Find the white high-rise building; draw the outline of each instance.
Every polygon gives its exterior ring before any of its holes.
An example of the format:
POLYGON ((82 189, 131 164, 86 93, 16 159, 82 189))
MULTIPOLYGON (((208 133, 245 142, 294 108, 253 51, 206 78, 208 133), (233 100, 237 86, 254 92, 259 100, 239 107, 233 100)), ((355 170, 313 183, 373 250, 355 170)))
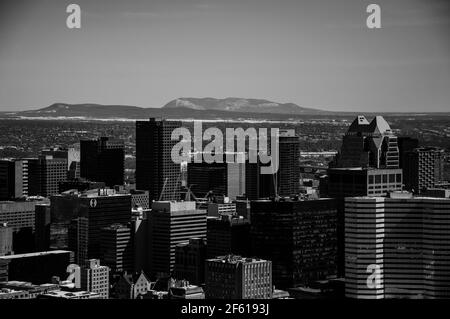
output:
POLYGON ((86 291, 91 292, 98 293, 102 299, 109 299, 109 268, 106 266, 101 266, 99 259, 91 259, 86 261, 86 264, 82 267, 81 272, 81 288, 86 291))
POLYGON ((450 298, 450 198, 413 197, 409 192, 392 192, 389 197, 358 197, 346 198, 345 205, 345 267, 346 285, 345 292, 347 297, 354 298, 379 299, 384 298, 450 298))

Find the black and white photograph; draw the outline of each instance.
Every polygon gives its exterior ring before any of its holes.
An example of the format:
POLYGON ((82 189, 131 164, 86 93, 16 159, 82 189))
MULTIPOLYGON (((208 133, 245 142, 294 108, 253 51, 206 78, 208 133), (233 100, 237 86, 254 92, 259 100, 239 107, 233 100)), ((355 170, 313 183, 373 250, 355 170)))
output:
POLYGON ((295 313, 313 303, 313 309, 325 308, 333 302, 343 305, 370 302, 370 308, 388 302, 450 299, 450 0, 0 0, 0 317, 8 304, 15 307, 66 304, 70 298, 82 309, 86 304, 114 307, 141 307, 181 318, 283 317, 283 307, 295 313))

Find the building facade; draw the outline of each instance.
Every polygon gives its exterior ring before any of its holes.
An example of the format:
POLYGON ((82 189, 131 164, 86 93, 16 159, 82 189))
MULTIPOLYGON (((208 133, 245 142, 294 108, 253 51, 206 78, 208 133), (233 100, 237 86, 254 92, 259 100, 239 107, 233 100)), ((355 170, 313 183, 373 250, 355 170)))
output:
POLYGON ((25 195, 23 187, 23 163, 21 160, 9 159, 0 159, 0 200, 13 200, 22 196, 25 195))
POLYGON ((114 139, 107 137, 101 137, 100 139, 94 140, 84 140, 80 141, 80 176, 91 181, 104 182, 107 186, 111 187, 124 184, 124 167, 125 159, 124 142, 118 139, 114 139))
POLYGON ((207 223, 207 254, 208 258, 216 258, 214 257, 233 254, 237 255, 246 256, 250 255, 250 222, 241 216, 234 215, 224 215, 214 218, 208 218, 207 223))
POLYGON ((450 226, 450 198, 440 198, 415 197, 406 192, 394 192, 388 197, 357 197, 347 198, 345 204, 345 293, 347 297, 354 298, 378 299, 385 298, 450 298, 450 292, 450 226))
POLYGON ((318 200, 286 200, 282 201, 268 200, 251 201, 251 224, 250 228, 251 250, 253 255, 272 261, 274 285, 281 288, 290 288, 302 285, 307 285, 314 281, 325 279, 336 275, 337 269, 337 214, 336 199, 322 199, 318 200))
POLYGON ((101 299, 109 299, 109 267, 101 265, 99 259, 89 259, 81 268, 81 288, 86 291, 99 294, 101 299))
POLYGON ((180 164, 174 163, 171 158, 171 152, 177 141, 171 139, 172 131, 182 126, 181 122, 175 121, 169 121, 152 118, 148 121, 136 121, 136 188, 140 190, 148 190, 150 201, 155 200, 176 200, 180 198, 181 173, 180 164))
POLYGON ((418 148, 404 154, 404 162, 403 169, 405 184, 405 188, 416 193, 420 193, 425 190, 431 188, 435 188, 438 183, 444 180, 444 151, 445 150, 433 147, 424 147, 418 148))
POLYGON ((148 216, 149 236, 149 253, 148 274, 159 277, 169 275, 174 271, 175 261, 175 251, 178 244, 188 242, 192 238, 206 238, 206 230, 207 226, 206 215, 206 211, 196 209, 196 202, 163 202, 154 202, 152 206, 152 210, 148 216))
POLYGON ((113 273, 125 271, 131 273, 133 270, 133 255, 132 239, 131 237, 132 233, 131 228, 127 225, 119 224, 113 224, 101 229, 100 238, 101 260, 102 264, 109 267, 113 273))
POLYGON ((50 242, 52 248, 67 248, 75 252, 76 263, 82 265, 89 259, 95 258, 97 259, 101 258, 101 229, 117 223, 126 224, 131 221, 131 196, 126 194, 118 194, 110 189, 97 189, 81 193, 76 193, 56 195, 51 197, 51 211, 50 242))
POLYGON ((212 259, 208 259, 206 262, 205 286, 207 299, 272 299, 272 262, 265 260, 253 258, 244 258, 239 256, 229 255, 212 259))

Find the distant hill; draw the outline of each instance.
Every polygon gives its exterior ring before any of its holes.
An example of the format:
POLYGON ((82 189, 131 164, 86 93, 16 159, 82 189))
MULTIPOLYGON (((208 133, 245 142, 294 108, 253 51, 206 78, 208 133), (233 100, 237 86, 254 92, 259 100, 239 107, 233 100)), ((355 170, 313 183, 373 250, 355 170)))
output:
POLYGON ((146 108, 134 106, 120 105, 78 104, 56 103, 41 109, 16 112, 6 112, 1 115, 5 117, 60 118, 112 119, 143 119, 151 117, 160 117, 178 119, 190 118, 207 119, 235 119, 244 118, 267 119, 285 119, 290 116, 305 115, 332 114, 328 112, 301 107, 291 103, 286 103, 282 104, 265 100, 255 99, 225 98, 227 99, 201 98, 180 98, 169 102, 161 108, 146 108))
POLYGON ((292 103, 279 103, 261 99, 250 99, 231 97, 223 99, 209 98, 181 98, 173 100, 166 104, 163 108, 181 108, 179 107, 189 108, 195 110, 213 110, 234 112, 251 113, 297 114, 323 114, 328 112, 311 108, 304 108, 292 103))
MULTIPOLYGON (((414 113, 393 113, 347 112, 334 112, 302 107, 292 103, 279 103, 258 99, 227 98, 223 99, 207 98, 180 98, 171 101, 161 108, 146 108, 134 106, 121 105, 79 104, 56 103, 42 109, 14 112, 0 112, 0 118, 36 118, 53 119, 58 118, 62 119, 113 120, 126 120, 147 119, 151 117, 156 117, 172 119, 231 120, 278 120, 282 121, 311 118, 322 118, 333 119, 343 117, 348 117, 352 118, 357 115, 364 114, 369 117, 373 115, 396 116, 409 116, 414 113)), ((448 117, 450 113, 415 113, 421 117, 429 114, 435 116, 442 115, 448 117)))

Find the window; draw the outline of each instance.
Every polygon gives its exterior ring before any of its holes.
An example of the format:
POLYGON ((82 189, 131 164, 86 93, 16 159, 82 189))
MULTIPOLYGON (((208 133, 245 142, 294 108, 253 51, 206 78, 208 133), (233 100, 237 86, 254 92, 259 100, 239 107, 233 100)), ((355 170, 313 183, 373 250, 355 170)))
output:
POLYGON ((376 184, 380 184, 381 182, 381 175, 376 175, 375 178, 375 182, 376 184))
POLYGON ((389 174, 389 183, 394 183, 395 181, 395 175, 393 174, 389 174))

